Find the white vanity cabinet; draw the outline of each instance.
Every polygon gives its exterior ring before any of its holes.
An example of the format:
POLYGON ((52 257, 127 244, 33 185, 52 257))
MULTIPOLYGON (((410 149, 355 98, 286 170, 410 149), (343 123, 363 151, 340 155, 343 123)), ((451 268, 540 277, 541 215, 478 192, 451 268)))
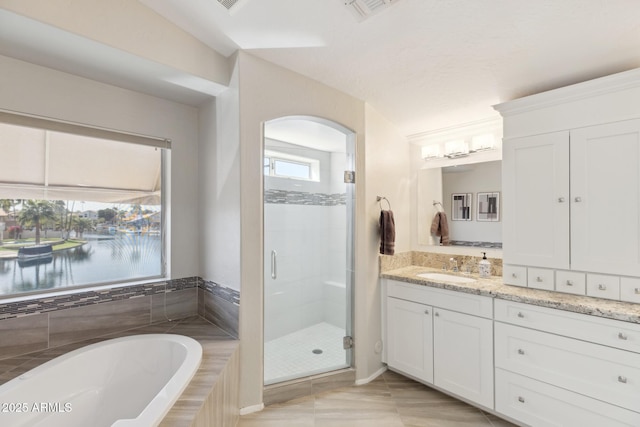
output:
POLYGON ((510 264, 635 276, 640 276, 640 166, 640 120, 629 120, 620 122, 534 136, 511 139, 505 142, 503 147, 504 197, 504 262, 510 264))
MULTIPOLYGON (((530 268, 552 269, 556 276, 551 284, 545 280, 543 289, 589 294, 589 273, 640 278, 640 100, 640 69, 566 87, 504 103, 494 107, 503 115, 504 131, 503 154, 503 237, 504 283, 527 287, 539 283, 529 280, 526 285, 508 272, 518 268, 527 268, 527 275, 531 276, 530 268), (586 275, 587 287, 566 278, 568 272, 578 272, 586 275)), ((627 295, 608 287, 607 299, 624 299, 627 295)))
MULTIPOLYGON (((521 265, 565 269, 569 269, 569 132, 557 132, 548 134, 513 139, 503 143, 503 263, 511 265, 521 265)), ((515 279, 505 274, 504 281, 511 284, 526 285, 521 282, 513 283, 515 279)))
POLYGON ((433 383, 433 307, 397 298, 387 298, 387 364, 393 368, 429 383, 433 383))
POLYGON ((488 408, 493 408, 493 303, 492 298, 434 288, 385 279, 386 291, 386 361, 389 367, 488 408))
POLYGON ((640 325, 501 300, 495 300, 495 349, 496 411, 526 424, 537 426, 558 426, 571 425, 590 426, 640 426, 640 420, 640 325))
POLYGON ((466 398, 488 408, 493 408, 493 377, 492 373, 493 359, 493 324, 492 320, 469 315, 439 308, 434 308, 434 338, 433 343, 434 359, 434 385, 466 398))

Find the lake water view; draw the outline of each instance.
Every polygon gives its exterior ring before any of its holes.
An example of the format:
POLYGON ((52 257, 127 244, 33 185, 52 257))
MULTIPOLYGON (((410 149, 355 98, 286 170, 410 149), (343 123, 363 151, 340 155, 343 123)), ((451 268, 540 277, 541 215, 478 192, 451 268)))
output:
POLYGON ((84 235, 83 240, 89 241, 83 246, 53 253, 50 258, 24 260, 20 259, 0 259, 0 295, 15 294, 83 285, 114 282, 161 275, 162 271, 161 257, 162 251, 162 241, 160 235, 129 233, 119 233, 113 236, 84 235))

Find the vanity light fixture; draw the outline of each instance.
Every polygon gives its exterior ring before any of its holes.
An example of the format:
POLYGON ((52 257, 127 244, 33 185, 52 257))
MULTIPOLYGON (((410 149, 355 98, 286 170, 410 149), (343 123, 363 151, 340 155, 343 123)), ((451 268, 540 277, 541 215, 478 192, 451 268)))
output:
POLYGON ((428 160, 435 159, 443 157, 440 153, 440 146, 436 144, 431 144, 433 145, 423 146, 421 148, 421 156, 424 160, 428 160))
POLYGON ((471 147, 470 152, 477 152, 481 151, 492 150, 496 148, 495 136, 490 133, 485 134, 477 135, 471 138, 471 147))
POLYGON ((445 143, 445 156, 451 159, 462 157, 465 157, 469 155, 469 147, 466 141, 462 140, 453 140, 445 143))

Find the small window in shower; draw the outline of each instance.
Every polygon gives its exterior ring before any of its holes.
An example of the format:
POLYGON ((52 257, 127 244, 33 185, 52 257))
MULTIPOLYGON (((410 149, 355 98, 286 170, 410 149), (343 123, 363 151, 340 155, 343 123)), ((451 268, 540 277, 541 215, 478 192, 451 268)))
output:
POLYGON ((319 161, 316 159, 290 155, 286 153, 274 152, 266 152, 267 154, 264 158, 263 166, 264 170, 264 175, 276 177, 313 181, 319 181, 319 161))

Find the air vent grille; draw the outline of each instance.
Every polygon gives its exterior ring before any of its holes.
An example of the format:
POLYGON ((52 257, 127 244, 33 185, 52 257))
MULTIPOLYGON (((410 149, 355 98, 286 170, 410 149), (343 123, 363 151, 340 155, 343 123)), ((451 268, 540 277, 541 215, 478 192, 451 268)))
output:
POLYGON ((397 2, 399 0, 341 0, 347 8, 351 10, 357 20, 361 21, 387 8, 392 4, 397 2))
POLYGON ((229 10, 240 0, 217 0, 219 3, 227 9, 229 10))
POLYGON ((226 8, 229 12, 233 14, 235 12, 236 12, 239 7, 247 1, 245 0, 217 0, 218 3, 226 8))

